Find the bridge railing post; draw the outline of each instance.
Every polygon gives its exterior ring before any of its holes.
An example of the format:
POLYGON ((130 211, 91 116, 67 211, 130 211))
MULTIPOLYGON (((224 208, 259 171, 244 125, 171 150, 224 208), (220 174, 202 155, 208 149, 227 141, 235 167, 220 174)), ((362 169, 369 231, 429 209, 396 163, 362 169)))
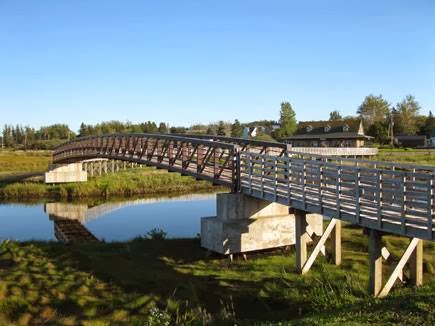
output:
POLYGON ((240 155, 240 151, 236 148, 229 154, 233 156, 232 165, 232 176, 233 188, 232 190, 235 194, 235 192, 239 192, 241 189, 241 178, 240 159, 241 159, 240 155))

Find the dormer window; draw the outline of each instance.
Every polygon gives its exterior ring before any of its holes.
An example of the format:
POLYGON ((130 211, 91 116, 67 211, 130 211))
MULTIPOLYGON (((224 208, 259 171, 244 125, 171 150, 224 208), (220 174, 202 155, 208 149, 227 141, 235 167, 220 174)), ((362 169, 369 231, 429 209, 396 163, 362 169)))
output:
POLYGON ((347 124, 343 126, 343 132, 348 132, 349 131, 349 127, 347 124))
POLYGON ((325 132, 329 132, 331 130, 331 126, 330 125, 326 125, 324 128, 324 129, 325 132))
POLYGON ((306 130, 308 133, 312 131, 313 129, 314 128, 310 125, 306 127, 306 130))

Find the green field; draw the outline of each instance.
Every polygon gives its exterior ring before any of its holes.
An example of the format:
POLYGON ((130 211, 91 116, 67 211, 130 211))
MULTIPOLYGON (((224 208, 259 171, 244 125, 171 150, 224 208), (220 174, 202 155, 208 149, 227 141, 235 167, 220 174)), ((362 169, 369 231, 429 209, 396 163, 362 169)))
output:
POLYGON ((178 193, 208 191, 216 191, 220 189, 205 181, 198 181, 191 177, 182 176, 177 173, 170 173, 164 170, 158 170, 151 168, 139 168, 105 175, 91 179, 85 183, 73 183, 50 185, 46 185, 41 180, 26 182, 0 183, 0 199, 7 200, 14 200, 18 199, 22 200, 43 199, 68 200, 75 200, 87 198, 103 198, 107 199, 122 196, 126 197, 164 193, 178 193))
POLYGON ((6 176, 13 175, 26 172, 42 172, 47 171, 48 165, 51 161, 51 151, 18 151, 0 150, 0 178, 6 176))
POLYGON ((20 181, 4 179, 11 176, 19 178, 20 174, 31 172, 45 172, 51 159, 51 153, 47 151, 16 151, 0 151, 0 200, 30 200, 43 199, 66 200, 77 200, 85 198, 102 198, 125 197, 164 193, 177 193, 209 191, 217 191, 222 188, 214 187, 211 183, 197 180, 191 177, 183 176, 177 173, 170 173, 166 171, 147 167, 143 167, 92 178, 87 183, 74 183, 50 185, 44 184, 41 176, 20 181))
MULTIPOLYGON (((272 252, 252 255, 245 261, 237 258, 232 264, 227 259, 219 257, 205 258, 205 251, 201 249, 197 239, 162 240, 135 239, 127 243, 96 243, 63 245, 58 243, 18 243, 10 242, 2 245, 0 256, 0 324, 20 323, 60 325, 107 325, 111 323, 134 325, 202 325, 204 321, 218 324, 245 325, 269 321, 269 325, 299 324, 303 325, 346 324, 390 324, 427 325, 435 323, 435 261, 433 243, 425 243, 424 272, 425 284, 423 288, 415 289, 398 285, 386 299, 374 299, 367 295, 368 274, 367 241, 361 229, 346 227, 343 233, 343 265, 338 267, 328 263, 326 258, 320 257, 308 274, 302 276, 295 273, 295 256, 292 251, 276 250, 272 252)), ((409 240, 395 237, 384 237, 394 256, 400 256, 409 240)))
POLYGON ((378 155, 373 160, 381 161, 394 162, 407 164, 426 165, 435 165, 435 151, 424 150, 404 149, 380 149, 378 155))

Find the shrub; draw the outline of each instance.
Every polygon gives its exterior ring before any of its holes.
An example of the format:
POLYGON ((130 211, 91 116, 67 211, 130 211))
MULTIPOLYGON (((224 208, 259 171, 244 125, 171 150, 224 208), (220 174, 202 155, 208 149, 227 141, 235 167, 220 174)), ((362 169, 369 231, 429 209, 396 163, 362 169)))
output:
POLYGON ((154 240, 162 240, 166 238, 167 234, 165 231, 160 228, 154 228, 148 232, 147 233, 147 237, 154 240))

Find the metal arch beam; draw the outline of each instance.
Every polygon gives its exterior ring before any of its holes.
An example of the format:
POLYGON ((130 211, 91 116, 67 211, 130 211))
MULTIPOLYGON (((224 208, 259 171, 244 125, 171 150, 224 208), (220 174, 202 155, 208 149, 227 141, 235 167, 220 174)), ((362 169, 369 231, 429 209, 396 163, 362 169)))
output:
POLYGON ((281 156, 287 153, 291 148, 288 144, 284 143, 268 141, 254 140, 235 137, 220 136, 212 135, 181 134, 172 134, 175 136, 182 137, 186 137, 198 139, 216 141, 236 145, 242 148, 242 151, 249 150, 256 150, 262 153, 272 151, 281 156))
POLYGON ((235 182, 237 178, 237 146, 233 144, 196 138, 182 137, 164 134, 114 134, 108 135, 78 138, 56 147, 53 156, 53 163, 68 163, 95 158, 104 158, 137 163, 152 166, 193 176, 198 179, 208 180, 216 184, 228 186, 234 191, 239 191, 235 182), (219 152, 219 156, 209 154, 219 152), (215 173, 216 169, 220 173, 215 173))

